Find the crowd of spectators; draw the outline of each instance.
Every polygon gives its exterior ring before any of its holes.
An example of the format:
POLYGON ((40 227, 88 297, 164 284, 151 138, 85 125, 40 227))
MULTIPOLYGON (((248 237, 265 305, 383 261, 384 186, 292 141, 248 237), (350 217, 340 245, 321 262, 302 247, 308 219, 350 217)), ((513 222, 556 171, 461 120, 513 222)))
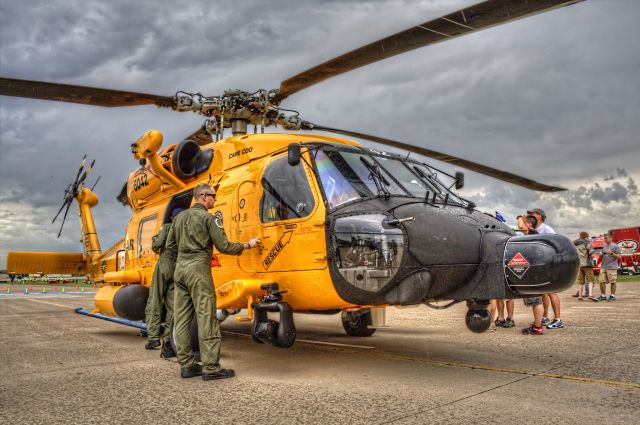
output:
MULTIPOLYGON (((596 298, 594 291, 595 278, 593 257, 595 252, 588 233, 583 231, 573 242, 578 252, 580 261, 580 268, 577 280, 579 290, 572 296, 581 301, 587 299, 594 302, 603 301, 615 301, 618 262, 621 258, 621 251, 618 245, 612 242, 612 237, 608 234, 604 236, 605 244, 602 251, 602 259, 599 276, 600 296, 596 298), (611 288, 607 297, 607 284, 611 288)), ((551 293, 527 297, 523 299, 525 306, 532 308, 533 320, 529 326, 522 329, 522 333, 526 335, 542 335, 546 329, 563 329, 565 324, 561 317, 561 302, 557 293, 551 293), (549 317, 549 305, 553 313, 553 321, 549 317)), ((555 230, 545 222, 547 217, 544 211, 540 208, 535 208, 517 217, 517 228, 523 235, 544 234, 556 234, 555 230)), ((505 300, 492 300, 489 308, 492 319, 491 331, 495 331, 499 327, 510 328, 515 326, 514 315, 515 304, 513 299, 505 300)))

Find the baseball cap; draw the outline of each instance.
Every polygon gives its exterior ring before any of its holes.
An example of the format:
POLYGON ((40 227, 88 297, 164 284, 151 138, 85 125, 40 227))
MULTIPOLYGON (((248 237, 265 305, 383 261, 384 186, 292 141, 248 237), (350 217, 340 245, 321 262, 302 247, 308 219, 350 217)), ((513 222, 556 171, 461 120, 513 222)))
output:
POLYGON ((534 208, 536 209, 528 210, 526 214, 539 213, 543 220, 546 220, 546 216, 545 211, 539 208, 534 208))

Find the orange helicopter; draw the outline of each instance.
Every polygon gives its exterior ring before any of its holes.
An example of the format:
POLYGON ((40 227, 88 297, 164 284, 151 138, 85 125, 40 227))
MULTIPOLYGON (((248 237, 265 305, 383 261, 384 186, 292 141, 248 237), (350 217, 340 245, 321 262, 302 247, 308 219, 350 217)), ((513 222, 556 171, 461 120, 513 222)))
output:
POLYGON ((180 143, 163 146, 163 134, 156 130, 149 131, 132 144, 132 155, 141 165, 131 173, 118 199, 131 208, 133 213, 122 240, 102 251, 91 211, 99 199, 84 183, 94 163, 87 167, 84 159, 56 217, 64 210, 62 225, 74 200, 79 207, 83 253, 53 253, 9 252, 6 269, 12 274, 35 273, 88 274, 94 282, 104 283, 95 295, 95 308, 89 315, 138 321, 143 319, 148 291, 157 256, 151 249, 151 239, 175 211, 191 206, 193 187, 202 182, 218 188, 213 213, 231 240, 244 241, 258 235, 263 245, 238 257, 217 254, 212 264, 219 321, 246 309, 254 340, 288 348, 296 341, 293 313, 340 314, 345 331, 351 336, 368 336, 385 323, 385 307, 422 304, 434 307, 433 301, 467 302, 466 325, 475 333, 487 330, 491 319, 487 310, 489 300, 560 291, 574 284, 578 269, 578 255, 571 241, 560 235, 517 236, 500 221, 476 210, 475 205, 450 189, 464 186, 464 173, 451 175, 419 160, 366 147, 347 139, 311 133, 257 133, 257 127, 279 126, 289 131, 315 130, 360 138, 439 160, 537 191, 558 191, 563 189, 436 151, 367 134, 318 125, 302 120, 297 113, 280 108, 281 102, 294 93, 339 74, 408 51, 579 1, 543 0, 532 2, 520 0, 488 0, 405 30, 318 65, 282 82, 279 89, 250 92, 229 89, 217 97, 180 92, 170 97, 44 82, 0 78, 0 95, 42 99, 111 107, 155 105, 181 112, 195 112, 208 117, 204 125, 180 143), (269 319, 268 312, 279 314, 278 321, 269 319), (232 137, 224 137, 225 129, 231 128, 232 137), (249 125, 254 125, 254 134, 247 134, 249 125))

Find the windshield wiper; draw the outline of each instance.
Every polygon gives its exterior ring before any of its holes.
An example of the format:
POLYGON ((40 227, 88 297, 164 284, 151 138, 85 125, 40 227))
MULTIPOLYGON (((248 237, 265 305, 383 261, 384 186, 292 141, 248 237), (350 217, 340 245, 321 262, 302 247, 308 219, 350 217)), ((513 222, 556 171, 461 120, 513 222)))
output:
POLYGON ((371 163, 363 157, 359 156, 361 161, 367 168, 370 172, 369 179, 373 181, 376 186, 378 192, 378 196, 383 196, 387 200, 390 198, 391 194, 387 188, 390 184, 384 177, 381 172, 379 167, 371 163))

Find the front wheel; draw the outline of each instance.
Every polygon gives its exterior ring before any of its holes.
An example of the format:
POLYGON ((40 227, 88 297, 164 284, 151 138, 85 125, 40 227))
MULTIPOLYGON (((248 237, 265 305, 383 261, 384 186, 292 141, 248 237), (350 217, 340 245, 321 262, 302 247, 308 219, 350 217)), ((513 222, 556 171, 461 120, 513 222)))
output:
POLYGON ((362 337, 366 337, 370 336, 375 332, 376 328, 369 328, 372 322, 371 313, 370 309, 363 309, 351 312, 342 311, 342 321, 343 327, 347 334, 351 336, 362 337))

